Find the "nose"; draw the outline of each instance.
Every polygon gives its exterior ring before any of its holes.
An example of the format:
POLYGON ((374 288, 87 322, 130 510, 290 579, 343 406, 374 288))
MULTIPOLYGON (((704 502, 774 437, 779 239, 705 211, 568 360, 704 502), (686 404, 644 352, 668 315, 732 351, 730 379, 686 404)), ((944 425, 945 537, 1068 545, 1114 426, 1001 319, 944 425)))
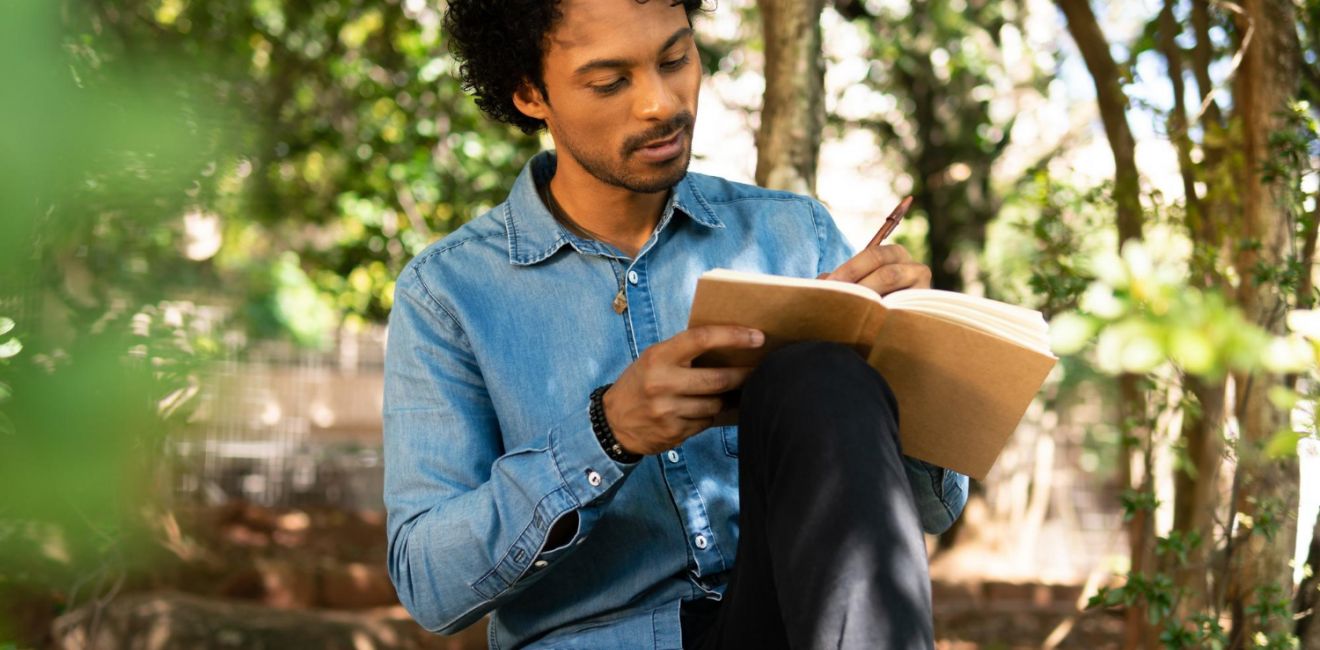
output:
POLYGON ((638 92, 634 104, 634 113, 637 118, 644 121, 664 121, 672 118, 679 111, 681 103, 677 94, 671 86, 668 79, 656 70, 636 80, 638 92))

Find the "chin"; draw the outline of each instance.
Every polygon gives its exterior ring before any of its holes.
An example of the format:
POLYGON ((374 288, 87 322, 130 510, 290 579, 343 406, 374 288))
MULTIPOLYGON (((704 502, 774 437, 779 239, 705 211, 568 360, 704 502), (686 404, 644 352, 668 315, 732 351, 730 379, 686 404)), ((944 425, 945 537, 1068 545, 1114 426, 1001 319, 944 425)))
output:
POLYGON ((638 186, 633 191, 646 192, 658 192, 670 189, 685 177, 690 163, 690 154, 686 152, 668 162, 650 166, 649 173, 639 174, 633 177, 631 185, 638 186))

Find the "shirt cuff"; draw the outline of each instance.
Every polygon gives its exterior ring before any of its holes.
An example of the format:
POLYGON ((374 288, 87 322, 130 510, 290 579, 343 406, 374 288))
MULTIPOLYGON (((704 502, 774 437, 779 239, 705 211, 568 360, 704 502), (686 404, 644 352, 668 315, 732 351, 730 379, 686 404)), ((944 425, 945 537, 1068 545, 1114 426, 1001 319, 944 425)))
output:
POLYGON ((609 457, 601 446, 591 427, 588 405, 584 402, 581 406, 552 429, 549 438, 550 449, 563 483, 581 506, 587 506, 611 493, 614 487, 640 463, 620 463, 609 457))
POLYGON ((912 457, 904 456, 904 463, 913 492, 919 516, 924 532, 931 534, 940 534, 949 528, 962 512, 967 498, 968 477, 962 474, 912 457))

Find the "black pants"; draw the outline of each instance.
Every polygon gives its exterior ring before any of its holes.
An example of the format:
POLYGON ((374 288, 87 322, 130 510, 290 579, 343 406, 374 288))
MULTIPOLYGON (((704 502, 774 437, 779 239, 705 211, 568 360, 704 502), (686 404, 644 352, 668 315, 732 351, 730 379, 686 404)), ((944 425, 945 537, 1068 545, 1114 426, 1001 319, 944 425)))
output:
POLYGON ((723 601, 699 601, 683 605, 683 644, 689 650, 807 648, 889 649, 932 648, 934 644, 927 557, 912 493, 903 468, 897 434, 897 407, 886 381, 854 352, 837 344, 799 343, 771 353, 744 385, 740 406, 740 536, 734 568, 723 601))

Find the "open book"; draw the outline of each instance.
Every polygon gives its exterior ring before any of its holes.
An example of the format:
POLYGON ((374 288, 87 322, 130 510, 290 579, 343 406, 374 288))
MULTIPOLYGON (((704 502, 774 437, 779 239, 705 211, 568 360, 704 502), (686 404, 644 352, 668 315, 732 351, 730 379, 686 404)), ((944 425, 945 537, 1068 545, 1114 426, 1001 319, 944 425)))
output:
POLYGON ((1047 326, 1040 312, 983 298, 939 290, 907 289, 882 297, 866 287, 843 282, 795 278, 717 269, 700 276, 688 325, 742 325, 764 331, 767 344, 756 350, 716 350, 701 356, 696 363, 705 366, 753 366, 769 351, 798 340, 822 340, 850 345, 886 378, 899 402, 900 441, 905 454, 983 480, 1057 359, 1049 350, 1047 326))

